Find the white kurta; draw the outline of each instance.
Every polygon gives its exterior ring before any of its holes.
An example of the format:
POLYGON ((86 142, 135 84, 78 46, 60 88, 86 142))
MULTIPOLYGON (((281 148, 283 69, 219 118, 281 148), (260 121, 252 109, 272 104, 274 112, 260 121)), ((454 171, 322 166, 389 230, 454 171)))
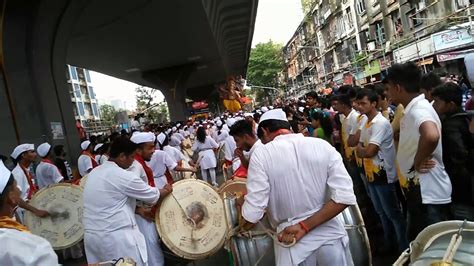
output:
POLYGON ((87 156, 88 155, 81 154, 78 159, 78 168, 79 174, 83 177, 87 175, 89 171, 93 168, 91 157, 87 156))
MULTIPOLYGON (((139 230, 144 235, 146 243, 147 248, 148 262, 149 265, 158 265, 156 266, 164 265, 164 256, 160 245, 160 241, 156 227, 154 222, 150 222, 139 215, 135 214, 135 216, 139 230)), ((140 177, 144 182, 148 182, 148 177, 147 179, 146 173, 143 167, 139 162, 135 160, 131 167, 128 170, 133 173, 140 177)))
POLYGON ((1 245, 0 252, 0 264, 2 265, 23 266, 38 265, 40 266, 58 265, 58 257, 47 240, 43 238, 30 233, 18 231, 19 230, 2 228, 0 230, 0 241, 1 245))
POLYGON ((138 265, 147 265, 148 260, 147 256, 146 243, 143 235, 138 228, 135 217, 136 199, 151 204, 155 204, 159 198, 159 192, 157 188, 151 187, 135 174, 121 168, 113 162, 107 161, 102 165, 92 170, 84 189, 84 212, 83 221, 85 232, 84 239, 85 247, 88 263, 94 263, 116 259, 123 257, 129 257, 135 260, 138 265))
POLYGON ((234 153, 237 147, 234 139, 232 136, 228 135, 224 140, 223 142, 225 143, 224 150, 224 156, 226 160, 231 161, 232 161, 234 157, 234 153))
POLYGON ((30 187, 27 177, 19 164, 17 164, 15 168, 12 170, 12 174, 14 177, 18 187, 21 193, 20 194, 21 199, 25 200, 26 202, 30 187))
POLYGON ((36 177, 38 181, 38 185, 39 189, 41 189, 51 184, 55 184, 61 182, 64 178, 61 174, 58 168, 53 164, 45 162, 42 162, 37 166, 36 171, 36 177))
POLYGON ((101 155, 96 155, 95 158, 96 162, 100 165, 105 164, 103 163, 109 159, 110 158, 106 155, 105 154, 101 155))
POLYGON ((200 161, 200 165, 201 169, 205 169, 216 168, 217 164, 217 162, 215 154, 213 150, 213 149, 217 149, 219 146, 211 137, 207 136, 203 144, 200 141, 196 140, 192 146, 192 150, 199 153, 200 161))
MULTIPOLYGON (((331 199, 337 203, 352 205, 356 204, 356 198, 353 191, 352 181, 343 164, 340 154, 329 144, 323 140, 315 138, 306 138, 301 134, 279 135, 271 142, 256 149, 250 159, 247 181, 247 193, 242 211, 243 216, 248 222, 257 223, 263 216, 266 209, 271 223, 277 225, 277 232, 281 232, 284 228, 297 223, 307 218, 321 209, 323 205, 331 199)), ((347 244, 347 235, 343 225, 338 219, 334 218, 309 232, 294 246, 290 248, 283 248, 275 243, 275 251, 277 266, 297 265, 302 262, 323 244, 336 239, 343 239, 347 244)))
POLYGON ((172 159, 167 153, 161 150, 156 150, 153 155, 151 159, 147 164, 152 170, 153 171, 154 179, 156 187, 160 188, 161 189, 162 188, 168 183, 166 178, 165 173, 167 169, 172 170, 176 169, 177 163, 177 162, 172 159))
POLYGON ((167 153, 171 158, 177 162, 181 161, 182 160, 186 160, 185 156, 184 156, 180 150, 174 147, 168 145, 164 147, 163 146, 163 151, 167 153))

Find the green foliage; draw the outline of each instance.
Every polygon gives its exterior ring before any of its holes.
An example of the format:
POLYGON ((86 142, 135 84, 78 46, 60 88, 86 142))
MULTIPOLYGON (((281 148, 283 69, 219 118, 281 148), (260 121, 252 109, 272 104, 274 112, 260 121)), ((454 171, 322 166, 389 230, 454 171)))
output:
POLYGON ((302 10, 303 8, 303 14, 308 14, 310 12, 313 5, 316 1, 314 0, 301 0, 302 10))
MULTIPOLYGON (((265 43, 258 43, 251 51, 247 73, 247 78, 250 84, 253 85, 271 87, 278 87, 278 74, 284 66, 282 52, 283 44, 273 43, 271 40, 265 43)), ((256 101, 260 102, 272 92, 264 89, 255 89, 256 101)))
POLYGON ((156 94, 157 90, 141 86, 136 89, 136 98, 137 112, 142 113, 140 112, 145 112, 145 115, 149 118, 150 122, 155 123, 162 122, 169 119, 169 115, 168 108, 166 102, 162 102, 160 103, 156 102, 156 94))
POLYGON ((100 114, 101 120, 103 120, 107 122, 114 122, 115 116, 118 112, 113 105, 105 104, 104 105, 100 105, 100 114))

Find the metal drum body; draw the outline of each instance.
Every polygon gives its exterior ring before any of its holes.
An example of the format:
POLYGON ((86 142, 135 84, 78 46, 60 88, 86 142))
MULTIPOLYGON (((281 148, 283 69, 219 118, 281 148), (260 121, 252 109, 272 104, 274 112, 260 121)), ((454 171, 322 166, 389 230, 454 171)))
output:
MULTIPOLYGON (((410 243, 410 248, 411 252, 409 255, 411 264, 416 266, 427 265, 442 261, 443 257, 446 252, 453 235, 456 234, 463 223, 463 221, 453 221, 455 220, 437 223, 427 227, 418 235, 414 241, 410 243)), ((474 222, 466 222, 461 233, 462 237, 462 241, 453 258, 452 265, 474 265, 474 222)))
POLYGON ((341 213, 337 217, 344 225, 349 238, 349 244, 352 257, 354 265, 372 265, 372 260, 369 240, 363 219, 358 205, 352 205, 354 206, 349 206, 341 213))
MULTIPOLYGON (((230 238, 229 247, 233 257, 234 265, 243 266, 266 265, 275 265, 275 260, 273 244, 273 240, 271 237, 264 233, 265 228, 263 228, 265 221, 263 223, 259 223, 255 228, 243 235, 235 235, 230 238)), ((236 199, 245 195, 246 193, 245 179, 227 180, 219 189, 219 192, 224 198, 225 207, 228 226, 231 230, 237 229, 241 220, 241 210, 238 209, 236 203, 236 199)), ((267 222, 265 226, 269 227, 267 222)), ((263 220, 266 220, 265 216, 263 220)))
POLYGON ((45 210, 49 212, 51 216, 44 218, 40 218, 29 212, 25 212, 25 224, 33 234, 38 235, 49 241, 55 250, 62 250, 73 246, 81 241, 84 235, 84 228, 82 223, 83 213, 83 193, 81 187, 74 185, 65 183, 61 183, 47 186, 36 193, 31 200, 29 204, 37 208, 45 210))

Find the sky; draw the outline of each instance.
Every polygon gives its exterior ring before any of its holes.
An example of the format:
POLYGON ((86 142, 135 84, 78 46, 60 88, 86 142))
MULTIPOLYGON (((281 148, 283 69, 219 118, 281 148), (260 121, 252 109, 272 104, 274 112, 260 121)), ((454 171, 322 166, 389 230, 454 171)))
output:
MULTIPOLYGON (((252 43, 252 47, 259 43, 271 40, 285 45, 293 35, 303 18, 303 14, 301 6, 301 0, 259 0, 256 21, 252 43)), ((95 93, 98 99, 100 104, 110 104, 112 103, 119 104, 121 108, 125 108, 132 111, 136 108, 135 89, 139 85, 93 71, 90 71, 92 81, 95 93)), ((164 96, 158 92, 156 102, 161 102, 164 96)))

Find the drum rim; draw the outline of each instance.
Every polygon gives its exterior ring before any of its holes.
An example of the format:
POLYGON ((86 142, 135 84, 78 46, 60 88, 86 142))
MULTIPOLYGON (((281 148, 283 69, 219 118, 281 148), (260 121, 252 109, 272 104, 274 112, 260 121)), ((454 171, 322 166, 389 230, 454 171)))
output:
POLYGON ((246 179, 244 178, 234 177, 233 179, 229 179, 227 180, 223 183, 219 187, 217 191, 218 191, 219 195, 223 196, 223 195, 225 191, 222 191, 230 185, 233 184, 241 184, 246 185, 246 179))
POLYGON ((211 256, 220 250, 224 246, 229 230, 227 218, 225 214, 225 203, 223 199, 219 193, 210 185, 208 183, 201 180, 193 179, 183 179, 173 184, 173 186, 179 184, 189 182, 197 182, 203 184, 211 189, 217 193, 222 206, 224 212, 225 228, 225 233, 219 241, 217 245, 209 251, 199 255, 189 253, 178 248, 176 246, 169 238, 166 234, 162 234, 163 230, 161 228, 160 220, 160 216, 161 204, 163 204, 165 200, 168 200, 171 195, 169 195, 160 203, 160 207, 156 209, 155 216, 155 226, 163 243, 177 256, 185 259, 192 260, 198 260, 207 258, 211 256))
MULTIPOLYGON (((83 188, 81 186, 68 183, 58 183, 56 184, 51 184, 41 189, 33 195, 33 196, 30 201, 30 202, 35 199, 39 195, 48 189, 53 187, 57 187, 62 186, 77 189, 79 189, 81 193, 80 193, 82 197, 83 188)), ((47 243, 50 243, 53 250, 61 250, 69 248, 76 245, 81 242, 84 238, 84 236, 85 232, 83 224, 81 220, 81 225, 83 229, 83 232, 80 238, 71 244, 59 246, 53 246, 49 240, 45 238, 43 238, 49 242, 47 243)), ((26 211, 25 214, 25 225, 32 234, 36 235, 31 230, 26 223, 27 219, 26 217, 34 214, 30 213, 32 212, 26 211)), ((35 207, 37 206, 32 205, 35 207)), ((82 206, 83 208, 83 203, 82 206)))

